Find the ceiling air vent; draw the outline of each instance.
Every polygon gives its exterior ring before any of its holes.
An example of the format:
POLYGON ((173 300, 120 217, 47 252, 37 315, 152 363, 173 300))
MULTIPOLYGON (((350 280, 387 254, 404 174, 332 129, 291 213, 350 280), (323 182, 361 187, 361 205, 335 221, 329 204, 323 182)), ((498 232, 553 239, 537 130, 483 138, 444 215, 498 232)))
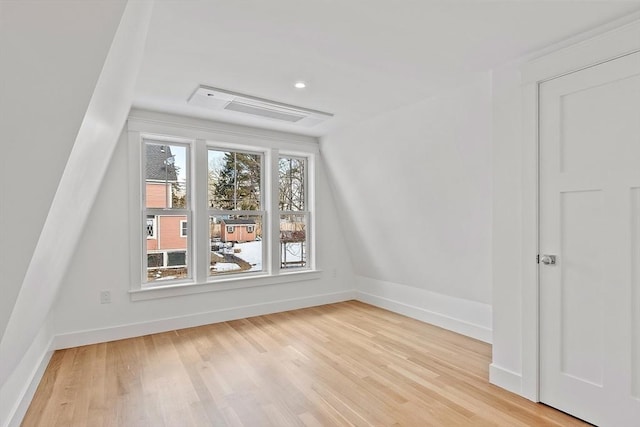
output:
POLYGON ((309 127, 313 126, 333 117, 333 114, 323 112, 290 105, 268 100, 201 85, 188 100, 188 104, 219 111, 224 110, 242 114, 246 114, 281 122, 295 124, 302 126, 309 127))
POLYGON ((297 122, 306 117, 306 115, 297 114, 293 114, 289 112, 285 112, 280 109, 276 110, 267 106, 257 106, 248 104, 234 100, 228 103, 224 109, 268 118, 290 122, 297 122))

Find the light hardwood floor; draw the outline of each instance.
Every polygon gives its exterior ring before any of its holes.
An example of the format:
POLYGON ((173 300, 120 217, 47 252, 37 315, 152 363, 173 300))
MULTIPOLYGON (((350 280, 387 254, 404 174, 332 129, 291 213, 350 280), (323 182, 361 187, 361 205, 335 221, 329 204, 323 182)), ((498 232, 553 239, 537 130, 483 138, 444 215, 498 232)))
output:
POLYGON ((540 404, 536 404, 487 383, 491 349, 490 345, 356 301, 341 303, 180 330, 136 338, 58 351, 54 354, 23 422, 22 426, 249 426, 529 426, 567 426, 588 425, 565 414, 540 404))

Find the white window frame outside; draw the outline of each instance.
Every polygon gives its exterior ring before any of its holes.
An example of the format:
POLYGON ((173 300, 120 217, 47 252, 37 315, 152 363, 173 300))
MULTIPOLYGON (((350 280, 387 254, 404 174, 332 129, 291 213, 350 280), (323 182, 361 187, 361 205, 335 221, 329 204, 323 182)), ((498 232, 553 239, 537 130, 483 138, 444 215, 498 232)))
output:
POLYGON ((134 110, 135 116, 129 116, 128 125, 130 179, 140 181, 140 185, 130 185, 131 225, 131 287, 130 294, 133 301, 181 295, 301 281, 321 278, 321 272, 316 268, 314 219, 315 163, 319 150, 316 138, 247 128, 192 119, 186 119, 154 113, 134 110), (236 215, 263 215, 263 271, 231 275, 209 276, 210 252, 209 216, 213 212, 208 205, 208 153, 209 149, 261 153, 263 157, 261 211, 236 211, 236 215), (187 262, 190 278, 146 283, 146 251, 139 237, 147 220, 139 213, 151 211, 144 207, 144 140, 189 147, 188 162, 189 176, 187 180, 189 199, 185 210, 171 209, 171 214, 183 214, 187 216, 188 228, 187 262), (278 162, 280 157, 306 158, 306 187, 307 243, 308 253, 306 267, 281 269, 279 247, 280 213, 278 203, 278 162))
POLYGON ((180 223, 180 237, 188 237, 188 221, 186 220, 181 220, 180 223))
POLYGON ((187 266, 188 264, 188 254, 186 250, 166 250, 168 251, 164 251, 165 260, 164 265, 164 267, 176 267, 187 266), (178 264, 170 265, 169 262, 169 258, 170 254, 174 253, 178 253, 180 252, 185 252, 185 259, 186 263, 184 264, 178 264))
POLYGON ((151 218, 151 215, 148 215, 146 219, 145 225, 145 229, 149 230, 148 229, 148 224, 151 219, 152 225, 152 233, 150 236, 147 232, 147 239, 152 240, 157 238, 157 218, 158 217, 154 216, 151 218))

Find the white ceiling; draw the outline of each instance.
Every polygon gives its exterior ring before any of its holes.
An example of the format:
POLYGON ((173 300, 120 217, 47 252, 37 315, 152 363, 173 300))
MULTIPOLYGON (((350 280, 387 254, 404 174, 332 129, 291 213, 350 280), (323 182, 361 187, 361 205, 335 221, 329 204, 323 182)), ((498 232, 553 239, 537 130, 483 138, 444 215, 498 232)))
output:
POLYGON ((566 39, 577 34, 640 10, 639 1, 540 1, 371 0, 157 0, 149 30, 146 52, 136 91, 135 107, 276 129, 318 136, 367 117, 424 99, 461 81, 471 74, 483 71, 566 39), (258 119, 244 118, 227 111, 214 112, 187 105, 187 99, 200 84, 216 87, 335 114, 333 119, 312 128, 305 128, 258 119), (295 80, 305 80, 309 86, 302 91, 292 87, 295 80))

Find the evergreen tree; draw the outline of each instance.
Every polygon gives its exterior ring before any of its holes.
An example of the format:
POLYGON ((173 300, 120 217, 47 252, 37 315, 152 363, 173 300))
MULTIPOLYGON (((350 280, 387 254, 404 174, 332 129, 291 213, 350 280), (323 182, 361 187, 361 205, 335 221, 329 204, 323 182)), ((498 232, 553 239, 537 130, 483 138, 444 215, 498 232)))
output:
POLYGON ((182 208, 182 209, 186 208, 186 192, 183 184, 179 182, 171 182, 171 187, 172 207, 175 208, 182 208))
POLYGON ((224 155, 222 168, 218 170, 214 169, 210 171, 210 196, 212 196, 212 207, 223 210, 256 210, 260 209, 260 172, 261 164, 259 156, 245 153, 226 152, 224 155))

